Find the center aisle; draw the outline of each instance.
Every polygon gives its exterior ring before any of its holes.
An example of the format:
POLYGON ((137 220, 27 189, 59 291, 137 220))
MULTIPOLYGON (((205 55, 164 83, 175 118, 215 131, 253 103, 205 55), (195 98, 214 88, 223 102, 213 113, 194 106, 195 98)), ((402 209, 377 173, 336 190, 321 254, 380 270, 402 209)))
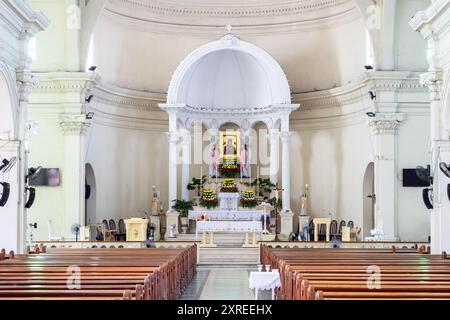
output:
MULTIPOLYGON (((183 300, 254 300, 254 292, 249 289, 249 276, 251 271, 255 271, 256 266, 246 266, 198 266, 196 274, 184 292, 180 299, 183 300)), ((270 299, 270 291, 260 291, 259 299, 270 299)))

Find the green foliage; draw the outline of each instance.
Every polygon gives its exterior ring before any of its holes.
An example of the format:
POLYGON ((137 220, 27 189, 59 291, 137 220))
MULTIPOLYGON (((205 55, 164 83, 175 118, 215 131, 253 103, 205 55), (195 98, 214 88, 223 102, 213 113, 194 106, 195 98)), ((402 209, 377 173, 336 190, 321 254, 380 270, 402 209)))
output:
POLYGON ((181 217, 186 217, 188 216, 188 212, 189 210, 193 210, 193 203, 192 201, 188 201, 182 200, 176 199, 178 200, 173 200, 174 204, 171 208, 178 212, 179 212, 181 217))
POLYGON ((187 189, 190 190, 197 190, 197 196, 200 196, 200 191, 204 184, 206 183, 207 179, 206 175, 204 175, 201 179, 193 177, 192 180, 192 182, 187 185, 187 189))
POLYGON ((260 178, 259 179, 255 179, 253 182, 249 183, 245 183, 245 185, 249 186, 253 186, 255 187, 259 185, 259 195, 260 197, 269 196, 275 186, 276 185, 272 183, 269 178, 264 179, 260 178))

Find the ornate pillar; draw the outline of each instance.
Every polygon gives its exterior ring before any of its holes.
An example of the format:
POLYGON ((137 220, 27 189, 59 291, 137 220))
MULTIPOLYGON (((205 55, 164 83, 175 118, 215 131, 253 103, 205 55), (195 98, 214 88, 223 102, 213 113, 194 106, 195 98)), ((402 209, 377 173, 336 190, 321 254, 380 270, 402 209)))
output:
POLYGON ((270 146, 270 161, 269 174, 271 183, 275 184, 278 182, 279 160, 279 139, 280 135, 279 131, 275 129, 271 129, 267 137, 268 137, 270 146))
POLYGON ((169 185, 168 196, 168 211, 172 211, 173 201, 177 199, 177 144, 179 140, 180 136, 177 131, 172 131, 167 133, 169 144, 169 177, 168 181, 169 185))
POLYGON ((64 181, 64 213, 62 234, 64 238, 75 238, 71 231, 71 227, 75 222, 81 225, 85 225, 85 200, 84 196, 85 192, 85 138, 87 129, 92 123, 86 119, 86 114, 61 114, 59 117, 59 124, 65 138, 65 152, 63 173, 64 181))
POLYGON ((432 37, 429 41, 429 48, 431 56, 429 59, 431 71, 421 75, 421 83, 429 87, 430 95, 430 125, 431 155, 431 174, 434 178, 433 195, 433 208, 430 214, 430 228, 431 250, 431 254, 439 254, 443 251, 450 252, 450 244, 447 230, 450 225, 450 212, 447 204, 449 200, 446 199, 446 184, 449 183, 445 175, 442 174, 437 166, 440 161, 450 163, 450 159, 448 159, 448 141, 441 141, 440 139, 447 139, 443 127, 443 120, 441 116, 443 108, 441 97, 441 89, 443 82, 443 78, 442 71, 436 67, 436 62, 433 58, 437 53, 435 47, 437 45, 432 37))
POLYGON ((377 113, 375 117, 371 118, 368 125, 372 129, 375 139, 375 193, 376 197, 375 214, 375 227, 382 226, 384 233, 384 239, 389 240, 393 240, 397 239, 396 195, 396 137, 397 130, 404 119, 404 114, 400 113, 377 113))
POLYGON ((281 134, 282 146, 282 190, 283 188, 282 195, 282 204, 283 212, 291 212, 290 201, 290 143, 291 133, 287 131, 283 131, 281 134))
POLYGON ((186 131, 181 135, 182 141, 182 183, 181 188, 182 192, 182 199, 188 201, 190 197, 189 196, 189 191, 187 188, 188 183, 189 185, 190 175, 191 153, 191 137, 190 132, 186 131))
MULTIPOLYGON (((433 209, 431 212, 431 218, 430 225, 431 231, 430 235, 431 239, 431 254, 439 254, 444 251, 448 253, 450 252, 450 233, 448 229, 450 225, 450 200, 448 190, 450 187, 450 178, 446 177, 437 165, 437 169, 434 174, 433 197, 433 209)), ((437 141, 434 143, 434 147, 437 151, 438 158, 437 158, 435 163, 445 162, 448 166, 450 163, 450 141, 437 141)))

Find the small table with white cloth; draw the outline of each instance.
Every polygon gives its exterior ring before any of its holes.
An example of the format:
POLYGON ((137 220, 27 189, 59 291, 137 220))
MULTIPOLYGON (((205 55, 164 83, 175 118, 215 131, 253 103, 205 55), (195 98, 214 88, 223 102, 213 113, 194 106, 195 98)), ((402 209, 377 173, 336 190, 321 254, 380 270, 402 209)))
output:
POLYGON ((198 233, 203 232, 202 241, 203 246, 215 247, 214 240, 214 232, 224 232, 241 233, 245 233, 245 240, 244 247, 257 246, 256 233, 262 233, 262 226, 260 221, 197 221, 196 232, 196 240, 198 237, 198 233), (250 232, 252 235, 252 244, 249 243, 249 236, 250 232), (208 237, 208 233, 209 235, 209 240, 208 237))
POLYGON ((271 272, 257 271, 250 273, 249 282, 249 288, 255 291, 255 300, 258 300, 258 290, 272 290, 272 300, 276 299, 275 298, 275 289, 281 287, 281 283, 279 271, 277 269, 273 269, 271 272))

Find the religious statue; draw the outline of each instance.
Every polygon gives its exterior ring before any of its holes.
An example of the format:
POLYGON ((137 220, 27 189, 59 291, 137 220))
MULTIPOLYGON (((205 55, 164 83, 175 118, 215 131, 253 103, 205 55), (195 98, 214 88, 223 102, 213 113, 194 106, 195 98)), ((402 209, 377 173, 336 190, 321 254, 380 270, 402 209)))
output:
POLYGON ((151 207, 151 214, 154 215, 158 215, 160 210, 159 211, 161 201, 160 200, 160 195, 159 191, 156 190, 156 186, 153 185, 152 187, 153 193, 151 207))
POLYGON ((219 174, 218 173, 219 164, 220 158, 220 153, 215 143, 212 147, 211 152, 211 156, 210 173, 210 177, 213 178, 217 178, 219 174))
POLYGON ((301 216, 305 216, 308 215, 308 184, 306 184, 304 190, 304 191, 301 197, 301 205, 300 214, 301 216))
POLYGON ((240 164, 241 176, 242 178, 246 178, 250 177, 249 171, 250 167, 249 151, 248 150, 247 144, 245 144, 243 148, 241 148, 240 156, 239 158, 240 164))
POLYGON ((233 144, 233 139, 229 138, 227 141, 226 145, 224 147, 224 152, 223 152, 225 156, 231 156, 236 155, 236 149, 233 144))

